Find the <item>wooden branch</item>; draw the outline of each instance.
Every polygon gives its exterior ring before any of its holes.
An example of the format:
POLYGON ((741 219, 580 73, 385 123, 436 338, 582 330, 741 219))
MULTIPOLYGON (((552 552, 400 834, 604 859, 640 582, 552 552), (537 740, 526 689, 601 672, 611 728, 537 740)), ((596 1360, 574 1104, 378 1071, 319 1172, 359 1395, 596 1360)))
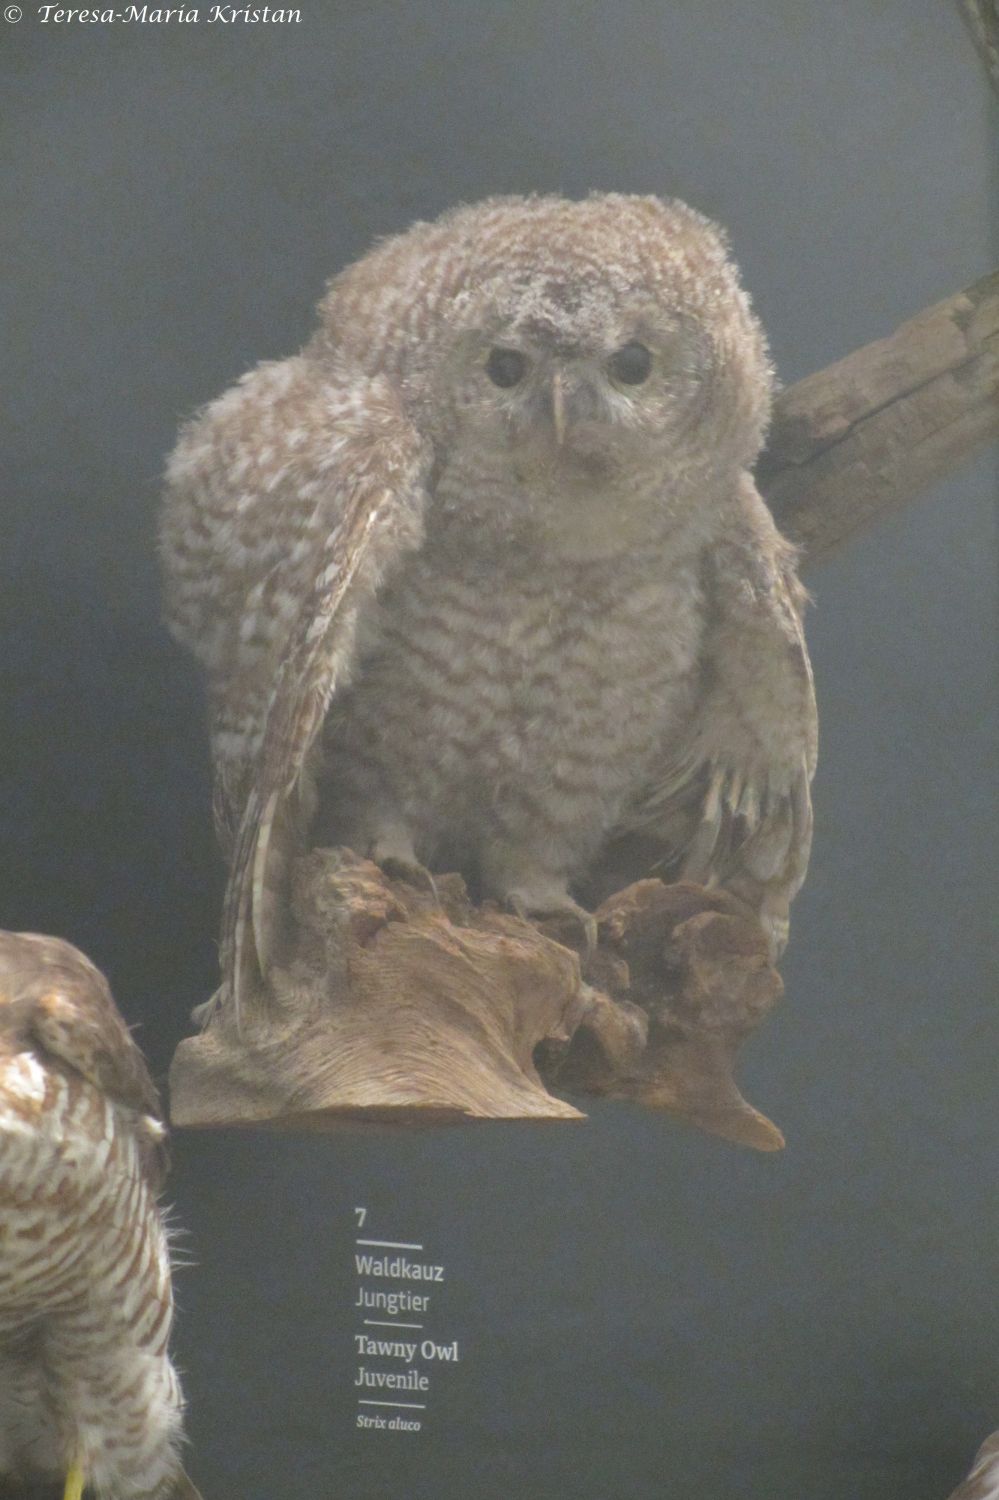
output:
POLYGON ((180 1044, 171 1072, 172 1119, 178 1124, 248 1123, 276 1118, 293 1124, 319 1113, 326 1124, 343 1115, 412 1122, 481 1117, 580 1118, 578 1110, 546 1094, 532 1063, 534 1049, 543 1038, 566 1036, 580 999, 579 964, 574 954, 513 917, 473 912, 459 876, 441 876, 436 903, 431 894, 386 878, 379 868, 345 850, 319 850, 300 859, 294 872, 292 902, 296 932, 288 962, 272 972, 267 992, 249 996, 238 1018, 221 1006, 202 1035, 180 1044))
MULTIPOLYGON (((289 955, 236 1016, 224 1005, 214 1006, 202 1034, 180 1043, 170 1074, 174 1125, 283 1124, 326 1126, 349 1118, 401 1122, 511 1118, 579 1120, 580 1112, 545 1086, 630 1100, 760 1150, 782 1146, 780 1131, 744 1101, 731 1076, 738 1049, 782 991, 761 929, 735 898, 698 887, 642 878, 662 860, 663 848, 630 838, 608 848, 582 896, 597 915, 599 942, 593 955, 580 950, 578 924, 532 923, 470 903, 460 876, 439 877, 437 896, 391 879, 347 850, 317 850, 300 858, 294 870, 289 955)), ((906 323, 897 332, 788 389, 778 401, 772 439, 758 476, 781 524, 813 562, 956 465, 999 431, 999 272, 906 323)))
POLYGON ((959 0, 960 8, 976 46, 987 68, 994 87, 999 88, 999 7, 996 0, 959 0))
POLYGON ((909 500, 953 470, 999 434, 999 276, 997 272, 906 322, 890 337, 871 344, 789 388, 778 398, 769 445, 757 471, 758 482, 782 529, 804 549, 806 567, 820 561, 878 517, 909 500))
POLYGON ((545 1090, 537 1066, 566 1087, 640 1102, 757 1149, 778 1150, 784 1139, 773 1125, 744 1101, 731 1078, 737 1049, 770 1009, 781 989, 760 928, 733 896, 649 879, 615 896, 597 911, 599 947, 581 966, 579 924, 531 923, 506 914, 491 904, 473 908, 459 875, 441 876, 434 894, 386 877, 378 867, 346 850, 317 850, 297 861, 292 898, 296 937, 288 964, 273 971, 267 990, 250 997, 239 1018, 220 1007, 201 1035, 180 1043, 170 1075, 173 1125, 251 1124, 330 1125, 347 1117, 408 1124, 489 1118, 581 1119, 580 1111, 545 1090))

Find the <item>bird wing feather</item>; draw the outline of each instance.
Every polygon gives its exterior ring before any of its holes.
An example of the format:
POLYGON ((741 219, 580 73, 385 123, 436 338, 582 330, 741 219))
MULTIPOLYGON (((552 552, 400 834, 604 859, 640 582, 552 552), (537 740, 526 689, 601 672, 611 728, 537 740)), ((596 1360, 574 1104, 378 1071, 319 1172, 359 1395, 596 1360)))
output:
POLYGON ((675 739, 630 816, 630 829, 659 833, 682 877, 707 883, 744 879, 751 887, 789 901, 803 880, 811 839, 812 818, 809 786, 816 760, 816 717, 814 691, 802 620, 806 597, 795 572, 795 551, 780 536, 748 475, 739 489, 740 506, 727 535, 704 559, 704 587, 708 619, 702 665, 704 680, 700 700, 685 731, 675 739))
POLYGON ((17 1008, 28 1039, 38 1051, 62 1063, 110 1099, 137 1114, 143 1159, 151 1178, 159 1184, 167 1169, 160 1099, 141 1052, 117 1008, 104 975, 77 949, 63 940, 41 934, 0 932, 0 1004, 17 1008))
POLYGON ((231 993, 238 1007, 252 967, 265 976, 272 961, 279 905, 286 896, 287 863, 300 830, 303 783, 312 749, 334 694, 348 680, 353 664, 358 621, 392 567, 421 543, 430 448, 404 414, 387 381, 369 381, 365 400, 354 385, 336 436, 336 462, 327 469, 324 492, 317 510, 312 572, 280 658, 267 701, 259 745, 237 831, 224 904, 222 943, 223 990, 231 993))

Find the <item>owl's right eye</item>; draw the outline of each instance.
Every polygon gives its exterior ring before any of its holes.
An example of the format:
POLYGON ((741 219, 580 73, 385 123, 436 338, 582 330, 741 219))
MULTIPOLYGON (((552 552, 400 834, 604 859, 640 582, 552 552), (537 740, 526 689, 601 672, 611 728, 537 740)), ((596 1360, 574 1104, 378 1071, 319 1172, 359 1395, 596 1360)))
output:
POLYGON ((520 382, 527 370, 527 358, 519 351, 511 348, 495 347, 490 352, 485 366, 487 375, 494 384, 502 388, 511 388, 520 382))

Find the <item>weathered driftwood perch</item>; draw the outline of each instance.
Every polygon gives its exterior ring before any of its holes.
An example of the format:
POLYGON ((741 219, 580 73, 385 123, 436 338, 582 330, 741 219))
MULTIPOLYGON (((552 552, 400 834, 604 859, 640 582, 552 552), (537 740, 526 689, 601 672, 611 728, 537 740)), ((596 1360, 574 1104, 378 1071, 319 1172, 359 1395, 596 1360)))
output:
MULTIPOLYGON (((580 953, 576 924, 534 923, 470 902, 459 876, 440 876, 437 895, 387 878, 375 866, 341 850, 313 850, 295 868, 292 894, 293 938, 287 959, 237 1017, 224 1005, 216 1007, 202 1033, 181 1043, 170 1072, 174 1125, 268 1124, 325 1126, 347 1119, 430 1121, 482 1118, 579 1119, 581 1112, 548 1090, 628 1099, 760 1150, 782 1146, 780 1131, 745 1102, 732 1080, 735 1052, 782 992, 760 929, 734 898, 694 886, 646 878, 663 851, 633 842, 610 849, 584 897, 597 914, 599 941, 594 954, 580 953)), ((999 272, 904 324, 897 332, 792 387, 781 396, 759 481, 784 529, 804 548, 807 564, 819 560, 882 513, 908 500, 999 434, 999 272)))
POLYGON ((547 1095, 532 1065, 533 1048, 547 1035, 564 1035, 580 1002, 579 966, 575 955, 513 917, 472 912, 459 876, 441 876, 437 895, 386 878, 377 866, 346 851, 315 851, 299 861, 292 883, 297 939, 289 966, 273 971, 269 994, 255 996, 238 1017, 223 1009, 200 1036, 180 1044, 172 1073, 173 1117, 177 1124, 300 1118, 317 1110, 406 1120, 512 1116, 576 1118, 579 1111, 547 1095))
POLYGON ((442 876, 434 893, 386 877, 378 867, 344 850, 320 850, 298 861, 292 896, 298 934, 290 963, 272 973, 268 994, 258 994, 239 1017, 223 1010, 200 1036, 180 1044, 172 1079, 174 1124, 331 1123, 344 1116, 413 1122, 481 1118, 579 1119, 579 1111, 546 1091, 537 1067, 575 1089, 629 1099, 682 1116, 713 1132, 767 1150, 784 1144, 778 1130, 743 1101, 731 1077, 736 1048, 768 1011, 782 988, 759 927, 734 898, 691 885, 644 880, 613 897, 598 909, 599 946, 584 962, 567 944, 580 938, 574 924, 526 922, 488 905, 474 908, 458 875, 442 876))
MULTIPOLYGON (((614 894, 597 909, 599 941, 596 953, 583 959, 589 994, 569 1044, 547 1041, 542 1048, 542 1070, 551 1081, 572 1091, 626 1099, 655 1110, 669 1112, 709 1132, 761 1150, 779 1150, 785 1142, 778 1128, 745 1101, 734 1082, 733 1071, 738 1049, 769 1012, 784 989, 757 921, 733 896, 689 883, 644 879, 614 894)), ((552 934, 567 943, 573 935, 553 923, 552 934)))

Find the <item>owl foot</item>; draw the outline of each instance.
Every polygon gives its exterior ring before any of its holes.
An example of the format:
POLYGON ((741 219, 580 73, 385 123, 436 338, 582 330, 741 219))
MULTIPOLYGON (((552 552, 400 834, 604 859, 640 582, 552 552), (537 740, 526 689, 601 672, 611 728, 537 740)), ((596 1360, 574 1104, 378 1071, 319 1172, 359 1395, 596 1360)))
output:
POLYGON ((439 908, 441 904, 437 884, 431 871, 417 861, 390 855, 376 861, 385 875, 414 887, 430 897, 439 908))
POLYGON ((415 888, 430 897, 437 907, 441 905, 438 889, 433 874, 418 860, 411 837, 403 824, 393 821, 382 826, 378 834, 370 844, 368 855, 390 879, 396 879, 415 888))
POLYGON ((74 1462, 71 1466, 67 1475, 64 1492, 63 1500, 82 1500, 84 1489, 84 1478, 82 1470, 78 1463, 74 1462))
POLYGON ((596 918, 570 896, 567 892, 538 894, 520 890, 506 892, 505 903, 515 915, 523 919, 550 917, 571 917, 577 921, 582 935, 586 960, 591 958, 597 948, 598 930, 596 918))

